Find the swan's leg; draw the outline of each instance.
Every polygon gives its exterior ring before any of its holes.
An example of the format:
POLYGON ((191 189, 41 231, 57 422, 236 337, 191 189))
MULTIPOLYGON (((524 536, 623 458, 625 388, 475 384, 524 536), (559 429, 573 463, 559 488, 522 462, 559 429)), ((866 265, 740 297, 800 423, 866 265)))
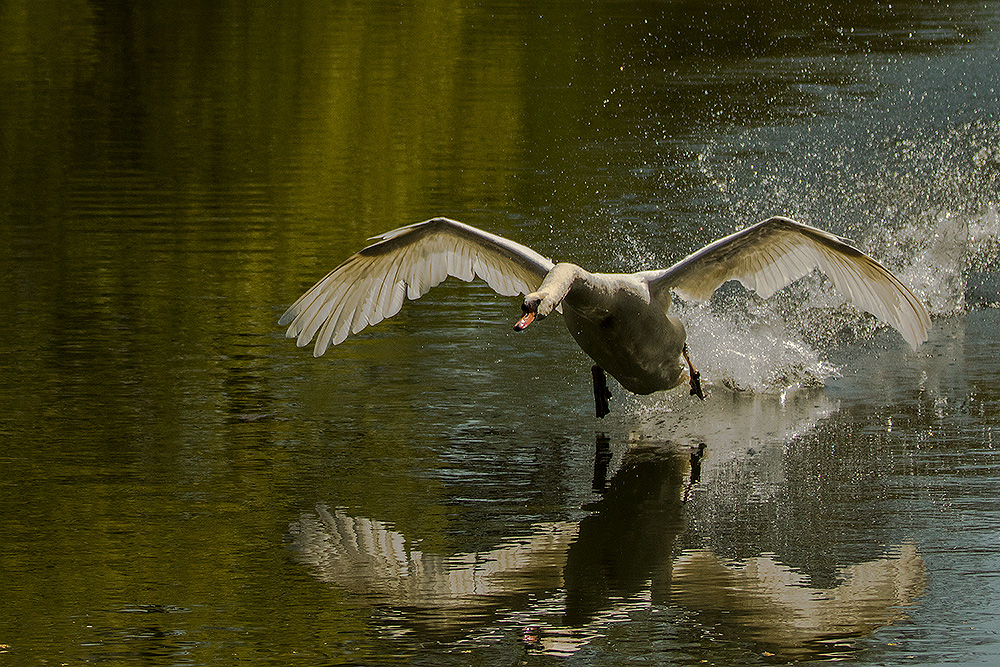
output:
POLYGON ((705 397, 701 387, 700 378, 700 372, 695 369, 689 355, 689 351, 687 345, 685 344, 682 351, 685 360, 689 366, 690 386, 691 386, 690 395, 696 395, 704 401, 705 397))
POLYGON ((602 418, 609 413, 609 400, 611 397, 611 393, 608 387, 604 370, 599 365, 594 365, 592 368, 593 384, 595 401, 596 415, 598 418, 602 418))

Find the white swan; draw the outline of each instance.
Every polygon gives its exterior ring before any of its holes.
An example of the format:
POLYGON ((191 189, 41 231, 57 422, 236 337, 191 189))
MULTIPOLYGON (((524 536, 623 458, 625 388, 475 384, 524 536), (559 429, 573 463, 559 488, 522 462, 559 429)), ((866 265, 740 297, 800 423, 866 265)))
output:
POLYGON ((280 317, 280 324, 289 324, 286 335, 303 347, 315 337, 314 356, 318 356, 350 335, 397 313, 405 298, 417 299, 450 275, 469 282, 477 275, 502 296, 524 295, 521 318, 514 327, 519 330, 559 309, 572 336, 596 364, 593 369, 597 416, 607 414, 608 393, 603 371, 610 373, 626 389, 639 395, 669 389, 689 380, 692 393, 703 398, 698 374, 688 357, 684 325, 668 313, 672 292, 686 300, 705 301, 723 283, 734 278, 765 297, 817 268, 823 271, 850 302, 893 326, 914 349, 926 340, 930 319, 924 306, 902 282, 872 258, 828 232, 781 217, 773 217, 713 243, 668 268, 628 274, 591 273, 572 263, 555 263, 527 247, 454 220, 438 218, 402 227, 373 238, 376 242, 347 259, 306 292, 280 317))

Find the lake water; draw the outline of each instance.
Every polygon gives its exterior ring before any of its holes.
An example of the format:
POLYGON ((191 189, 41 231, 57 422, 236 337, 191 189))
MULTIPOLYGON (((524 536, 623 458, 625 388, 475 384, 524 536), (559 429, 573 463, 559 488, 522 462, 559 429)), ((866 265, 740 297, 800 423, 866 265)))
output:
POLYGON ((1000 657, 1000 215, 1000 3, 521 3, 128 3, 13 1, 0 5, 0 444, 0 664, 309 665, 761 665, 838 660, 860 665, 996 664, 1000 657), (706 306, 678 305, 710 395, 703 404, 680 390, 638 399, 612 384, 611 416, 594 419, 588 361, 555 315, 520 335, 510 330, 520 304, 481 285, 449 282, 318 359, 285 339, 276 319, 297 296, 375 233, 444 214, 600 271, 665 266, 715 238, 774 214, 787 215, 849 237, 903 277, 933 313, 931 339, 914 353, 896 333, 849 308, 815 275, 766 300, 727 286, 706 306))

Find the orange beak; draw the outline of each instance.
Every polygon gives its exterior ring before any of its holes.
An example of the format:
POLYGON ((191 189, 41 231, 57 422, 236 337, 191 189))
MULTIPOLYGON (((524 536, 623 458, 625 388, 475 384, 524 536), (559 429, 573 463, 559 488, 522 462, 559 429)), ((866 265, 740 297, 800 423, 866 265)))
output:
POLYGON ((523 331, 526 327, 533 322, 536 316, 535 312, 527 312, 520 318, 514 326, 515 331, 523 331))

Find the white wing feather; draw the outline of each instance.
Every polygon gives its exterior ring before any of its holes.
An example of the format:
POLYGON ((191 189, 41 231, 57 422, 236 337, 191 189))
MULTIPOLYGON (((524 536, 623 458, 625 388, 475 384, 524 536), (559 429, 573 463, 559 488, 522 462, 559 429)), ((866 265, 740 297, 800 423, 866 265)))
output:
POLYGON ((348 336, 398 313, 405 299, 417 299, 450 275, 469 282, 478 275, 498 294, 509 296, 534 292, 553 265, 551 261, 527 247, 462 223, 444 218, 437 218, 396 229, 376 237, 377 241, 346 260, 301 296, 281 317, 279 324, 289 324, 285 336, 297 339, 297 346, 305 346, 315 337, 314 356, 321 356, 331 344, 339 344, 348 336))
POLYGON ((712 243, 665 270, 642 273, 653 293, 672 290, 686 300, 704 301, 725 281, 736 279, 765 298, 817 268, 825 273, 848 301, 894 327, 914 349, 927 339, 930 318, 924 306, 902 282, 876 261, 838 237, 824 231, 781 217, 774 217, 712 243))

